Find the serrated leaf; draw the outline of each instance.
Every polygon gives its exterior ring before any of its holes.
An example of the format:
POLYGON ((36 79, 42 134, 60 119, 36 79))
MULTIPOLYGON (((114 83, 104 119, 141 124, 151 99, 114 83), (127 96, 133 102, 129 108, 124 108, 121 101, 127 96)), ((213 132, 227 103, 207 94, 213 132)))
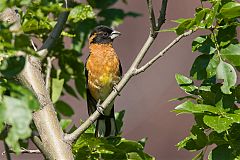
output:
POLYGON ((233 120, 226 118, 218 116, 213 116, 205 115, 203 119, 204 123, 208 126, 215 130, 216 132, 220 133, 229 129, 231 124, 233 123, 233 120))
POLYGON ((186 92, 193 92, 196 88, 197 90, 197 87, 193 85, 193 81, 187 77, 180 74, 176 74, 175 77, 176 80, 181 89, 182 89, 186 92))
POLYGON ((61 96, 62 88, 63 90, 64 79, 52 78, 52 101, 53 103, 57 102, 60 96, 61 96))
POLYGON ((220 61, 220 62, 217 68, 217 79, 222 79, 224 80, 223 84, 221 88, 222 92, 226 94, 231 94, 230 88, 233 87, 236 83, 237 79, 237 75, 234 68, 233 67, 233 66, 223 61, 220 61))

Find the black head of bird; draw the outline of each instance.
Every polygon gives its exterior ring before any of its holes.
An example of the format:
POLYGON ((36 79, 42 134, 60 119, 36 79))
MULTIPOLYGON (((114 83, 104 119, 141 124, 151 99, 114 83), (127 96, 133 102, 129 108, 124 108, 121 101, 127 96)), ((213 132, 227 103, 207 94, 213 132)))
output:
POLYGON ((100 25, 102 26, 97 26, 92 32, 90 35, 90 39, 89 37, 90 43, 99 43, 101 44, 112 43, 114 39, 120 35, 121 35, 121 33, 106 26, 100 25))

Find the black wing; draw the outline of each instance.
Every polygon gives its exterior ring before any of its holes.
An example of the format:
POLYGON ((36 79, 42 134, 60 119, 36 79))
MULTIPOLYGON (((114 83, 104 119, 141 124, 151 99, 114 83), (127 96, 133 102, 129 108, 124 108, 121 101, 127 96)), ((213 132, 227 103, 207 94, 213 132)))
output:
MULTIPOLYGON (((86 84, 87 99, 88 114, 90 115, 95 112, 97 103, 96 101, 91 94, 89 89, 88 86, 88 72, 86 66, 87 62, 86 60, 85 66, 85 70, 86 84)), ((87 59, 88 61, 88 58, 87 59)))

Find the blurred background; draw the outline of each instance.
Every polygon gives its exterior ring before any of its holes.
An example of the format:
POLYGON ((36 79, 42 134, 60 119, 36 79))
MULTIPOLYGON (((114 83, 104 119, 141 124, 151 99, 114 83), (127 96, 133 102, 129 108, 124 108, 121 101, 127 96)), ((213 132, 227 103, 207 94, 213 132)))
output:
MULTIPOLYGON (((195 155, 183 150, 178 151, 176 145, 179 141, 188 136, 190 128, 193 122, 191 115, 181 115, 177 116, 175 113, 171 112, 179 102, 168 102, 174 98, 183 96, 184 92, 180 90, 175 80, 175 74, 178 73, 188 75, 193 61, 197 54, 191 52, 191 41, 197 35, 195 34, 184 39, 176 45, 163 57, 156 62, 153 66, 143 73, 131 79, 131 80, 123 90, 120 97, 117 97, 115 107, 117 111, 126 110, 124 120, 123 137, 130 139, 137 140, 147 137, 148 139, 145 149, 146 152, 156 157, 157 160, 189 160, 195 155)), ((126 11, 134 11, 142 14, 142 16, 135 18, 126 18, 123 24, 116 29, 121 32, 122 36, 115 41, 114 46, 120 58, 124 73, 126 72, 139 51, 146 40, 149 33, 149 22, 147 12, 146 1, 142 0, 129 0, 127 5, 119 2, 113 7, 123 9, 126 11)), ((164 30, 176 26, 171 20, 182 18, 193 17, 195 8, 200 5, 200 1, 184 0, 169 0, 166 18, 166 22, 163 26, 164 30)), ((175 33, 165 32, 167 33, 160 33, 154 44, 147 54, 142 64, 146 62, 160 51, 176 37, 175 33)), ((88 117, 85 100, 78 101, 74 98, 65 96, 63 99, 71 104, 75 107, 74 121, 79 126, 79 119, 85 120, 88 117)), ((13 160, 40 160, 44 158, 39 155, 28 155, 26 154, 19 157, 13 155, 13 160)), ((161 1, 157 0, 153 0, 155 11, 158 17, 158 9, 161 5, 161 1)), ((82 59, 84 62, 88 54, 88 49, 85 47, 82 59)), ((5 155, 0 155, 0 160, 5 159, 5 155)), ((4 151, 1 143, 0 154, 4 151)))

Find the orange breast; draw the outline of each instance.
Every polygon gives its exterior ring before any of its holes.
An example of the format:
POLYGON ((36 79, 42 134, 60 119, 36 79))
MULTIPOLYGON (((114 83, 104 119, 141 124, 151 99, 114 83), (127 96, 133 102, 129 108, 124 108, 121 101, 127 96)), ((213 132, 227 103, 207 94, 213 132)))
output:
POLYGON ((87 61, 86 68, 88 72, 88 87, 94 99, 99 100, 104 100, 112 90, 113 86, 114 85, 119 82, 120 78, 119 61, 119 60, 111 44, 91 44, 89 48, 90 48, 90 55, 87 61))

